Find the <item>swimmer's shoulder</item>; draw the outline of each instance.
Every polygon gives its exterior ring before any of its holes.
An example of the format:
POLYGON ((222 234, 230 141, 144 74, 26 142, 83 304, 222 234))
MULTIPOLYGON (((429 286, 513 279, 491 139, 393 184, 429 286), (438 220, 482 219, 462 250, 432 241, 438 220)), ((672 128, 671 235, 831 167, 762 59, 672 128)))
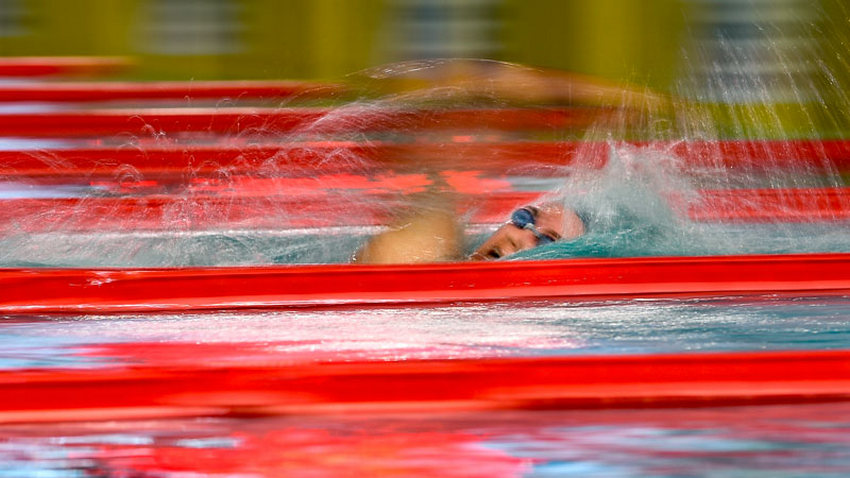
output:
POLYGON ((354 255, 352 262, 362 264, 403 264, 454 261, 459 260, 463 257, 463 236, 454 214, 448 210, 418 211, 396 222, 388 230, 369 239, 354 255))

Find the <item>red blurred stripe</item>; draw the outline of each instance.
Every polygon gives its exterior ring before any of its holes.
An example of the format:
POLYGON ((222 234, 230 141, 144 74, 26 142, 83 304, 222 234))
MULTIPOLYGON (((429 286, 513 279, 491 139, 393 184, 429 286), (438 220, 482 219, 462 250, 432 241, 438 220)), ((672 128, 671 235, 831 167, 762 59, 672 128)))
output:
POLYGON ((0 312, 8 314, 37 313, 88 313, 176 311, 365 304, 537 299, 542 298, 585 299, 590 298, 691 297, 773 293, 828 294, 850 292, 850 254, 802 254, 798 255, 776 255, 583 259, 381 266, 343 265, 145 269, 0 269, 0 312))
POLYGON ((770 222, 774 221, 793 222, 812 222, 846 220, 850 218, 850 188, 794 188, 782 189, 775 189, 707 190, 701 191, 701 202, 690 207, 688 212, 690 219, 702 221, 745 222, 770 222))
MULTIPOLYGON (((273 228, 352 226, 382 224, 389 220, 380 202, 380 195, 374 195, 367 201, 353 201, 351 196, 330 193, 317 188, 312 192, 279 190, 274 196, 236 196, 225 194, 218 196, 190 195, 156 195, 136 197, 98 197, 0 200, 0 232, 7 233, 152 230, 191 230, 250 228, 273 228)), ((469 197, 459 203, 459 211, 470 214, 473 223, 496 223, 502 221, 513 208, 535 202, 542 194, 537 192, 497 193, 489 197, 469 197)))
MULTIPOLYGON (((199 360, 195 366, 132 366, 79 370, 0 370, 0 422, 83 420, 140 416, 266 415, 283 414, 437 412, 455 410, 682 407, 776 403, 799 403, 850 399, 850 351, 792 351, 631 356, 558 357, 317 363, 294 365, 245 361, 220 365, 199 360)), ((185 347, 185 354, 193 354, 192 345, 185 347)))
MULTIPOLYGON (((243 145, 234 140, 228 144, 208 146, 162 146, 154 144, 136 147, 25 151, 0 151, 0 174, 7 176, 23 176, 114 175, 118 166, 129 166, 144 174, 208 174, 225 170, 236 173, 251 173, 261 167, 286 173, 289 168, 311 168, 317 171, 361 170, 377 166, 393 166, 414 162, 449 168, 463 168, 503 172, 527 170, 543 175, 560 174, 564 172, 536 166, 572 166, 578 168, 599 168, 605 165, 611 152, 611 145, 601 142, 489 142, 397 143, 337 141, 302 142, 274 145, 243 145)), ((731 174, 753 170, 770 170, 805 167, 820 172, 850 169, 850 141, 799 140, 795 141, 719 141, 627 143, 622 144, 672 154, 681 159, 683 168, 692 171, 709 168, 727 171, 731 174)))
POLYGON ((338 84, 292 81, 193 81, 191 82, 82 82, 0 83, 0 102, 81 102, 127 100, 173 99, 179 100, 202 99, 246 99, 323 98, 344 92, 344 87, 338 84))
POLYGON ((428 110, 378 110, 354 107, 341 108, 222 108, 114 109, 0 114, 0 131, 5 136, 38 137, 76 137, 128 134, 149 137, 159 134, 175 134, 184 132, 230 134, 331 133, 343 134, 374 130, 407 131, 418 129, 490 129, 502 131, 529 129, 551 130, 587 126, 601 118, 614 114, 617 110, 594 108, 480 109, 428 110))
MULTIPOLYGON (((275 229, 384 224, 388 219, 386 210, 394 195, 412 192, 411 181, 419 177, 400 175, 379 180, 361 176, 322 178, 285 178, 246 180, 243 184, 237 177, 219 184, 199 185, 201 191, 181 194, 158 194, 118 197, 100 196, 8 199, 0 201, 0 233, 17 233, 141 230, 197 230, 247 228, 268 228, 275 229)), ((703 222, 783 222, 787 223, 838 222, 850 220, 850 188, 702 190, 694 201, 671 197, 673 207, 692 220, 703 222)), ((538 191, 485 191, 489 183, 472 181, 457 202, 458 213, 474 224, 493 224, 503 221, 514 208, 539 201, 546 193, 538 191)))
POLYGON ((87 76, 111 74, 124 70, 131 65, 131 61, 125 58, 105 57, 79 57, 66 56, 62 57, 6 57, 0 58, 0 77, 29 77, 52 76, 87 76))

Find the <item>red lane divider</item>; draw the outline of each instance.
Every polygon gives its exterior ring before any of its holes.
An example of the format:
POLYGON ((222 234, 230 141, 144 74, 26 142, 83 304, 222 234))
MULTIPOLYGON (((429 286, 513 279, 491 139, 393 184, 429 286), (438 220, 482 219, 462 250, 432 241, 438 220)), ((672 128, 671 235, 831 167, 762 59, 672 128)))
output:
MULTIPOLYGON (((397 195, 424 189, 431 180, 414 174, 379 178, 351 177, 254 179, 244 182, 234 178, 225 184, 198 184, 198 191, 182 194, 156 194, 120 197, 25 198, 0 200, 0 233, 17 233, 148 230, 277 229, 387 224, 389 206, 402 204, 397 195), (323 180, 327 189, 318 186, 323 180)), ((838 222, 850 220, 850 188, 825 188, 819 189, 700 190, 700 199, 687 202, 680 198, 671 198, 671 206, 691 220, 703 222, 838 222)), ((526 192, 501 190, 502 183, 471 178, 458 186, 464 188, 462 197, 457 201, 458 214, 472 224, 494 224, 504 221, 512 209, 538 201, 545 196, 545 192, 533 191, 526 192)))
MULTIPOLYGON (((376 167, 399 165, 412 162, 455 168, 464 167, 503 172, 527 169, 543 175, 564 174, 562 170, 537 167, 542 165, 587 168, 601 168, 606 164, 611 152, 611 145, 603 142, 489 142, 399 143, 335 141, 300 142, 277 145, 243 145, 231 140, 233 144, 169 147, 153 144, 136 148, 98 148, 32 151, 0 151, 0 176, 55 176, 88 175, 114 176, 119 166, 131 167, 143 174, 212 174, 223 170, 234 173, 251 173, 259 169, 287 172, 293 168, 307 168, 317 171, 360 171, 376 167)), ((805 167, 819 172, 850 169, 850 141, 832 140, 754 141, 717 141, 624 143, 619 145, 669 153, 680 159, 682 167, 687 170, 717 168, 733 173, 758 169, 772 170, 805 167)))
POLYGON ((850 293, 850 254, 802 254, 798 255, 765 255, 554 260, 378 266, 346 265, 150 269, 0 269, 0 314, 152 312, 341 305, 558 298, 576 300, 592 298, 692 297, 771 293, 819 294, 850 293))
MULTIPOLYGON (((0 200, 0 233, 77 232, 145 230, 149 231, 231 229, 236 228, 274 229, 380 225, 391 220, 392 215, 381 202, 381 195, 373 195, 370 200, 353 201, 350 195, 329 193, 317 189, 290 197, 280 190, 276 196, 193 196, 167 195, 115 198, 105 197, 0 200), (351 211, 356 203, 356 212, 351 211)), ((542 194, 537 192, 512 192, 495 194, 490 197, 468 197, 458 202, 458 211, 474 223, 492 224, 504 221, 513 208, 535 202, 542 194)))
POLYGON ((320 142, 302 142, 284 145, 252 146, 235 145, 171 147, 126 147, 111 149, 102 148, 26 151, 0 151, 0 175, 7 178, 55 176, 59 177, 84 176, 114 177, 116 172, 130 168, 144 175, 208 175, 222 172, 241 173, 257 173, 262 169, 271 172, 277 171, 287 173, 296 168, 317 171, 338 171, 361 170, 374 165, 370 162, 394 152, 412 148, 377 145, 342 141, 324 141, 320 142), (369 163, 359 162, 355 159, 360 159, 369 163))
POLYGON ((128 134, 149 137, 164 133, 173 134, 189 132, 237 135, 247 133, 269 134, 292 133, 349 133, 376 130, 457 129, 491 129, 503 131, 530 129, 549 130, 588 126, 594 122, 622 111, 616 109, 583 107, 561 108, 469 109, 443 110, 378 110, 365 107, 350 106, 337 108, 218 108, 116 109, 0 114, 0 131, 5 136, 40 137, 77 137, 128 134))
POLYGON ((664 143, 652 142, 637 143, 638 145, 668 151, 686 160, 689 166, 714 167, 734 172, 740 169, 770 169, 806 166, 822 171, 830 172, 835 169, 844 170, 850 168, 850 141, 842 140, 724 140, 722 141, 678 141, 669 143, 669 148, 664 147, 664 143))
POLYGON ((271 133, 280 133, 307 127, 327 114, 329 110, 318 108, 278 109, 272 108, 226 108, 218 109, 196 108, 162 108, 164 109, 97 110, 0 114, 0 131, 6 136, 39 137, 74 137, 118 135, 123 134, 146 136, 155 136, 165 133, 195 132, 239 134, 248 131, 271 133))
POLYGON ((312 82, 286 81, 194 81, 192 82, 72 82, 50 83, 0 83, 0 102, 82 102, 124 100, 167 99, 267 99, 300 97, 305 98, 328 97, 344 92, 344 86, 337 84, 312 82))
POLYGON ((688 208, 689 218, 698 221, 747 222, 769 222, 779 220, 790 222, 834 221, 850 219, 850 188, 815 188, 809 189, 791 188, 785 189, 708 190, 701 191, 701 202, 688 208))
POLYGON ((67 57, 6 57, 0 58, 0 77, 29 77, 52 76, 86 76, 112 74, 126 69, 133 64, 129 59, 112 57, 67 57))
POLYGON ((210 365, 201 360, 192 366, 138 366, 80 370, 0 370, 0 422, 59 421, 139 417, 241 415, 431 412, 460 410, 679 407, 850 400, 850 351, 794 352, 709 353, 676 355, 478 359, 316 363, 286 366, 274 362, 210 365))

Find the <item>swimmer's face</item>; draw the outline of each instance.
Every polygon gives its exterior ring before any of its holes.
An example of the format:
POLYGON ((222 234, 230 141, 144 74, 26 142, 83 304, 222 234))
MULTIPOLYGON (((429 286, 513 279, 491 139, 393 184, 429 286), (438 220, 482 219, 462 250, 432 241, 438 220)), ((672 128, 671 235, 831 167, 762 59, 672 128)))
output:
POLYGON ((502 226, 489 238, 470 256, 470 260, 489 260, 498 259, 525 250, 537 247, 541 242, 540 235, 553 240, 576 237, 584 233, 584 229, 580 219, 571 211, 558 206, 551 205, 538 208, 528 208, 534 213, 534 224, 535 230, 521 228, 511 222, 502 226))

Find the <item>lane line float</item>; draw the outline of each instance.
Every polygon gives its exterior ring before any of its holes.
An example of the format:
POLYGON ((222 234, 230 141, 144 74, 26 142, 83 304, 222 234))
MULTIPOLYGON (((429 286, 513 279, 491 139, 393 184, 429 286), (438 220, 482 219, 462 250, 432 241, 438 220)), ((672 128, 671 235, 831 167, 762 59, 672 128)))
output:
POLYGON ((163 134, 194 133, 239 135, 244 134, 274 134, 291 133, 314 134, 348 134, 367 131, 410 131, 418 129, 489 129, 501 131, 530 130, 556 130, 588 126, 602 118, 623 112, 610 108, 575 107, 567 108, 545 108, 414 110, 395 109, 383 111, 371 111, 366 108, 257 108, 235 107, 231 108, 154 108, 78 110, 68 111, 0 114, 0 130, 4 136, 31 137, 79 137, 129 134, 147 137, 163 134))
POLYGON ((786 351, 782 352, 734 352, 636 356, 598 356, 342 362, 287 364, 245 361, 223 365, 201 361, 193 365, 135 365, 89 369, 37 369, 0 371, 0 423, 198 416, 251 416, 358 413, 366 414, 447 412, 477 410, 682 407, 837 401, 850 400, 850 351, 786 351))
POLYGON ((129 68, 132 64, 131 59, 118 57, 103 57, 63 56, 45 57, 8 57, 0 58, 0 77, 31 77, 54 76, 82 76, 114 74, 129 68))
MULTIPOLYGON (((266 143, 257 144, 241 143, 239 138, 228 138, 211 145, 164 146, 160 143, 142 144, 138 147, 54 149, 30 151, 0 151, 0 174, 6 177, 67 176, 113 176, 119 167, 130 167, 145 175, 170 174, 211 174, 222 171, 238 174, 255 173, 259 168, 288 174, 293 168, 325 172, 360 171, 404 165, 413 159, 432 165, 503 173, 507 171, 527 171, 544 176, 565 174, 563 170, 545 167, 577 167, 591 169, 604 167, 612 151, 612 144, 601 142, 490 141, 482 142, 402 143, 338 141, 305 141, 282 144, 266 143)), ((729 140, 725 141, 666 141, 615 143, 613 147, 629 147, 668 154, 680 159, 682 169, 692 172, 715 169, 727 171, 768 171, 805 167, 815 172, 826 173, 850 169, 850 140, 795 140, 791 141, 729 140)))
POLYGON ((33 268, 0 268, 0 314, 169 312, 263 308, 276 309, 325 306, 532 300, 537 299, 581 300, 686 297, 715 297, 733 295, 791 294, 816 295, 850 294, 850 253, 819 254, 570 259, 543 261, 499 261, 484 263, 449 263, 383 266, 351 265, 300 265, 296 266, 74 269, 33 268))
MULTIPOLYGON (((148 189, 166 186, 153 182, 134 182, 74 189, 63 198, 61 188, 55 191, 60 197, 17 197, 0 200, 0 234, 129 230, 175 230, 270 229, 381 225, 390 221, 396 206, 405 204, 398 195, 425 187, 418 176, 388 176, 383 179, 343 175, 323 183, 315 178, 231 179, 223 184, 199 183, 181 193, 145 193, 148 189)), ((850 188, 800 188, 796 189, 743 189, 695 191, 694 198, 670 197, 671 208, 690 220, 700 222, 751 223, 811 223, 845 225, 850 218, 850 188)), ((546 192, 501 190, 502 182, 465 181, 456 203, 457 212, 471 224, 497 224, 504 221, 513 209, 546 198, 546 192), (469 191, 480 186, 497 190, 477 193, 469 191)), ((31 194, 34 190, 23 184, 17 196, 31 194)))
POLYGON ((300 81, 203 81, 181 82, 174 81, 140 82, 104 82, 0 83, 0 102, 53 102, 57 103, 132 100, 168 99, 185 100, 191 99, 240 100, 244 99, 325 98, 344 92, 344 86, 336 84, 300 81))

